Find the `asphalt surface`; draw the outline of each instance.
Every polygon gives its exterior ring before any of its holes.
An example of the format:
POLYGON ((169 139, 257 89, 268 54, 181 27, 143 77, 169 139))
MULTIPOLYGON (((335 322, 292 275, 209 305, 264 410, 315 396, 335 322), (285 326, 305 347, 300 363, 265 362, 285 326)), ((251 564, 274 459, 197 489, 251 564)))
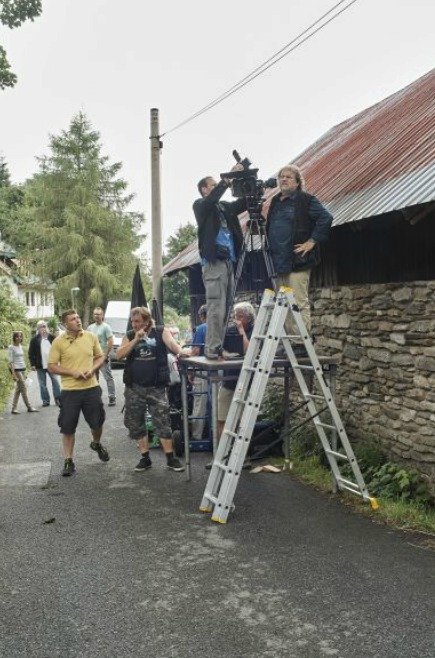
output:
MULTIPOLYGON (((333 497, 317 492, 285 474, 243 473, 236 496, 236 510, 226 525, 215 524, 198 510, 207 476, 204 466, 210 455, 197 453, 192 454, 192 481, 187 483, 184 475, 167 471, 161 451, 152 451, 153 469, 139 475, 132 470, 138 459, 136 446, 127 439, 120 412, 122 396, 121 372, 117 370, 118 407, 108 409, 103 442, 110 451, 111 461, 104 465, 89 448, 90 433, 82 421, 77 432, 76 454, 77 476, 60 478, 62 459, 55 407, 13 417, 7 410, 0 421, 0 566, 1 570, 0 655, 5 658, 102 657, 208 657, 365 658, 427 658, 435 656, 434 620, 435 604, 435 555, 424 536, 399 532, 355 514, 333 497)), ((31 389, 33 401, 38 402, 36 380, 31 389)))

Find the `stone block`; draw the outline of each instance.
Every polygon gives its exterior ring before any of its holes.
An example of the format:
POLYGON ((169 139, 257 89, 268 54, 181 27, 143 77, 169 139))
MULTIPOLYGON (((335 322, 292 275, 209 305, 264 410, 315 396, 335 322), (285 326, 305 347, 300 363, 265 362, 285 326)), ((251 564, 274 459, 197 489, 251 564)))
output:
POLYGON ((362 337, 361 340, 361 345, 367 347, 382 347, 383 343, 382 342, 379 338, 373 337, 362 337))
POLYGON ((405 345, 406 343, 406 339, 404 334, 400 333, 390 333, 390 340, 398 345, 405 345))
POLYGON ((415 362, 416 369, 422 370, 424 371, 435 372, 435 358, 433 357, 420 356, 416 357, 415 362))
POLYGON ((379 349, 368 349, 367 352, 368 357, 374 361, 379 361, 383 363, 388 363, 391 361, 392 355, 387 350, 379 349))
POLYGON ((406 423, 412 421, 415 417, 417 413, 417 411, 416 410, 408 409, 403 409, 401 413, 400 414, 400 419, 402 420, 406 423))
POLYGON ((409 366, 414 364, 414 360, 410 354, 394 354, 391 359, 393 363, 402 366, 409 366))
POLYGON ((412 298, 412 292, 411 288, 407 287, 405 287, 395 291, 392 293, 392 297, 396 302, 407 301, 411 300, 412 298))
POLYGON ((358 366, 361 370, 366 371, 371 370, 376 367, 374 363, 371 360, 364 356, 360 360, 358 364, 358 366))

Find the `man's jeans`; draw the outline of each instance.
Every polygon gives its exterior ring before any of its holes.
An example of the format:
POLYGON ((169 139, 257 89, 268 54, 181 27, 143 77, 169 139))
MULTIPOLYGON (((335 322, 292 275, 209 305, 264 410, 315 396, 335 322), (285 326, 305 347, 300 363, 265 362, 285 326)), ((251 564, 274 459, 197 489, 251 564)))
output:
POLYGON ((114 379, 112 374, 110 358, 108 360, 104 362, 99 371, 103 376, 106 382, 107 386, 109 399, 116 399, 116 393, 114 379))
POLYGON ((206 294, 207 314, 207 326, 205 348, 205 357, 209 356, 210 353, 215 354, 222 348, 223 340, 224 327, 229 307, 232 302, 234 290, 234 276, 233 265, 230 260, 218 260, 213 263, 206 263, 202 269, 203 280, 206 294))
POLYGON ((46 405, 50 404, 50 396, 49 391, 47 385, 47 373, 51 380, 53 392, 53 396, 55 400, 59 399, 61 394, 59 379, 57 375, 51 373, 46 369, 40 368, 42 369, 37 369, 37 375, 42 403, 46 405))

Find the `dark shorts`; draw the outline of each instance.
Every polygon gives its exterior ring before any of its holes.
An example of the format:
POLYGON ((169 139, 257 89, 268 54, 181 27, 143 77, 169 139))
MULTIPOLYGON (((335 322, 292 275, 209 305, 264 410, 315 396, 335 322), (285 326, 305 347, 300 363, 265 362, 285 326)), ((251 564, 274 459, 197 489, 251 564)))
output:
POLYGON ((165 387, 144 387, 134 384, 130 387, 125 386, 125 399, 124 424, 129 431, 130 439, 137 440, 147 435, 145 427, 147 409, 152 419, 154 428, 158 438, 165 439, 171 438, 172 434, 170 423, 169 406, 167 395, 165 387))
POLYGON ((103 426, 105 418, 105 412, 101 397, 101 388, 98 386, 82 390, 62 390, 60 400, 60 410, 58 419, 58 423, 61 433, 69 435, 74 434, 76 430, 81 410, 86 421, 91 429, 95 430, 99 429, 103 426))

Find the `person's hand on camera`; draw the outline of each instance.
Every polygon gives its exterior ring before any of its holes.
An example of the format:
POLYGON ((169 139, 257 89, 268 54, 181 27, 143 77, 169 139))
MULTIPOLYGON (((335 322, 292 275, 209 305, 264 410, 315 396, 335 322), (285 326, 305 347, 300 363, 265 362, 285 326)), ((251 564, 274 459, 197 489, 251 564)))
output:
MULTIPOLYGON (((230 171, 243 171, 244 169, 243 165, 240 163, 236 163, 231 169, 230 171)), ((229 186, 232 184, 232 180, 228 178, 223 178, 224 182, 229 186)))

